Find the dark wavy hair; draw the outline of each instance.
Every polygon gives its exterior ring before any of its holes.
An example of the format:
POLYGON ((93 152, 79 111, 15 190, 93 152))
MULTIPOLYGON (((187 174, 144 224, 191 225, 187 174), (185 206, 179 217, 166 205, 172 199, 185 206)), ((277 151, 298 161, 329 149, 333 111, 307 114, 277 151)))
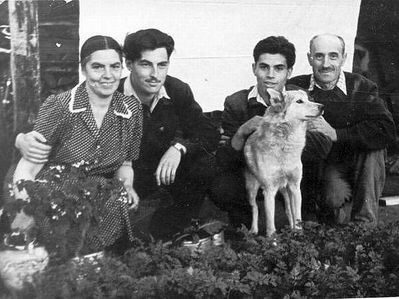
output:
POLYGON ((270 36, 258 42, 253 51, 253 55, 255 63, 256 63, 261 55, 266 53, 273 54, 279 54, 283 55, 286 59, 288 68, 292 68, 295 63, 296 57, 295 46, 284 37, 282 36, 270 36))
POLYGON ((157 29, 144 29, 131 34, 127 35, 124 42, 123 48, 125 55, 125 59, 133 61, 140 59, 142 56, 142 52, 146 50, 154 50, 160 48, 165 48, 169 59, 174 49, 174 41, 172 37, 165 33, 164 33, 157 29))

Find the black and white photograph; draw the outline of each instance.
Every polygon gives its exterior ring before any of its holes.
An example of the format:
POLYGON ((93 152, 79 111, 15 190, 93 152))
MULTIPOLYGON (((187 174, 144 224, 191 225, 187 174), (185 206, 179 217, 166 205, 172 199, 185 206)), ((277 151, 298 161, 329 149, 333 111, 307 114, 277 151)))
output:
POLYGON ((109 298, 225 298, 234 299, 265 298, 271 299, 318 298, 399 298, 399 0, 0 0, 0 276, 0 299, 109 298))

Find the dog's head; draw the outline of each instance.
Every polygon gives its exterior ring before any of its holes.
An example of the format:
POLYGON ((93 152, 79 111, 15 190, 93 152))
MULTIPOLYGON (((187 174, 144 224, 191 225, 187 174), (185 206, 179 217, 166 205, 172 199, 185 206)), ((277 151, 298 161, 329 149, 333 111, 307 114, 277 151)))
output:
POLYGON ((270 102, 271 106, 269 112, 276 115, 279 115, 283 118, 288 121, 293 120, 300 120, 305 121, 322 115, 324 105, 310 101, 308 95, 305 91, 301 90, 293 90, 282 92, 277 91, 273 89, 267 89, 270 96, 270 102))

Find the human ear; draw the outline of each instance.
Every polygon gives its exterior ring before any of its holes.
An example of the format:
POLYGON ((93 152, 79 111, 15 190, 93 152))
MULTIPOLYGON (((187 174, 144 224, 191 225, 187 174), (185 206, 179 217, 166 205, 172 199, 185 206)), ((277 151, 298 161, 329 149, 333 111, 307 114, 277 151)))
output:
POLYGON ((133 62, 130 60, 126 60, 125 63, 128 70, 131 71, 132 70, 132 66, 133 62))
POLYGON ((307 53, 307 56, 309 64, 312 66, 312 58, 311 53, 307 53))

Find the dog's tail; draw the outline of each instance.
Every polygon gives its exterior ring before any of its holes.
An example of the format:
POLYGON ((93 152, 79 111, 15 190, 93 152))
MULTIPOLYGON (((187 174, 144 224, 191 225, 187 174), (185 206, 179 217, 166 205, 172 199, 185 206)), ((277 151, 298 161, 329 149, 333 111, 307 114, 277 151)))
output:
POLYGON ((325 168, 323 179, 323 189, 325 197, 325 202, 330 208, 337 209, 341 208, 345 203, 351 201, 351 192, 352 194, 351 188, 349 184, 345 179, 345 174, 342 169, 334 165, 330 165, 325 168))

